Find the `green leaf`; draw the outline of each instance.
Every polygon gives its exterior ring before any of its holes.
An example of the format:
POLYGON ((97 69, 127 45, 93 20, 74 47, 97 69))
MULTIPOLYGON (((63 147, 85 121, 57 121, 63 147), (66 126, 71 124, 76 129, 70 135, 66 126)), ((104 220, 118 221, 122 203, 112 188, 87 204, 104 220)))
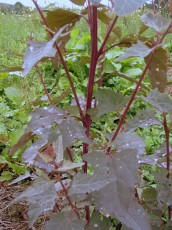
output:
POLYGON ((158 32, 160 32, 168 28, 171 22, 172 21, 168 20, 160 15, 152 13, 153 12, 149 12, 145 14, 143 15, 142 15, 141 19, 144 24, 149 27, 157 31, 158 32))
POLYGON ((152 90, 149 95, 145 98, 143 99, 147 102, 152 105, 160 111, 160 112, 165 113, 172 113, 172 101, 169 97, 167 93, 160 93, 157 88, 153 90, 152 90))
POLYGON ((125 16, 132 13, 140 8, 147 0, 123 0, 121 3, 121 0, 112 0, 114 6, 113 7, 114 12, 119 16, 125 16))
POLYGON ((15 174, 20 174, 18 175, 23 174, 26 172, 27 168, 26 166, 22 166, 17 164, 18 163, 10 163, 9 161, 8 165, 10 165, 8 166, 12 168, 15 174))
POLYGON ((52 210, 55 204, 55 200, 57 195, 56 192, 54 185, 54 182, 50 180, 46 175, 39 177, 34 181, 33 185, 29 187, 22 193, 11 202, 10 204, 13 204, 21 200, 25 200, 29 202, 29 209, 28 213, 29 217, 29 227, 32 227, 39 215, 50 210, 52 210))
POLYGON ((84 230, 85 228, 85 222, 78 220, 72 212, 67 212, 69 213, 61 213, 53 214, 50 216, 50 220, 46 223, 45 228, 45 230, 51 230, 49 229, 56 230, 84 230))
POLYGON ((11 172, 7 171, 3 171, 1 174, 0 178, 0 182, 9 181, 11 180, 13 176, 11 172))
POLYGON ((111 89, 105 89, 101 88, 103 89, 98 89, 95 96, 98 103, 97 108, 96 106, 97 114, 96 112, 97 117, 99 117, 104 114, 114 111, 118 111, 123 109, 123 108, 127 103, 129 99, 128 97, 123 97, 123 95, 115 92, 111 89))
POLYGON ((23 94, 20 88, 16 86, 12 86, 8 87, 4 89, 6 96, 10 99, 15 103, 17 101, 22 99, 24 95, 23 94))
POLYGON ((156 46, 152 48, 150 48, 142 42, 140 41, 136 42, 138 43, 132 45, 132 47, 128 48, 125 53, 115 60, 117 61, 121 61, 128 58, 133 57, 139 57, 143 58, 147 56, 154 50, 158 47, 156 46))

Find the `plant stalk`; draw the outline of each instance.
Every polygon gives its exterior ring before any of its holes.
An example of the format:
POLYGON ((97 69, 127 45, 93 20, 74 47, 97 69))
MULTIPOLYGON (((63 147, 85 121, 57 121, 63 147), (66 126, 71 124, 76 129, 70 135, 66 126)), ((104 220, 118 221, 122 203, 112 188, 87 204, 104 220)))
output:
MULTIPOLYGON (((57 50, 59 56, 62 64, 64 68, 66 74, 70 84, 72 91, 73 94, 78 108, 79 110, 80 115, 82 119, 84 118, 82 110, 80 104, 73 82, 72 77, 71 77, 65 61, 57 43, 55 43, 55 46, 57 50)), ((51 31, 50 27, 48 23, 39 6, 40 5, 38 5, 36 0, 32 0, 35 5, 35 6, 41 17, 45 25, 48 29, 48 31, 51 37, 53 38, 54 35, 53 34, 51 31)))
POLYGON ((45 93, 46 94, 50 104, 53 104, 52 99, 51 101, 50 95, 48 91, 44 80, 42 76, 39 68, 37 64, 35 67, 37 71, 39 77, 43 86, 45 93))

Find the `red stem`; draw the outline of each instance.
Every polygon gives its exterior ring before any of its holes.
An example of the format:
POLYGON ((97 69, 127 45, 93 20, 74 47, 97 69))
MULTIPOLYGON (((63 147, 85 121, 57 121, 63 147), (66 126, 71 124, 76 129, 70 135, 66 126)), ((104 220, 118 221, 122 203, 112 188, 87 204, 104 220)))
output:
POLYGON ((45 82, 42 76, 39 68, 37 64, 35 67, 37 71, 39 77, 43 86, 45 92, 50 103, 50 104, 54 104, 53 103, 50 97, 48 90, 47 90, 45 82))
MULTIPOLYGON (((81 118, 83 119, 83 114, 79 101, 78 97, 76 93, 75 87, 74 86, 73 81, 68 70, 66 63, 60 50, 56 42, 55 45, 55 46, 57 50, 59 56, 62 64, 63 66, 68 79, 74 96, 76 103, 78 107, 81 118)), ((51 37, 53 38, 54 35, 53 34, 51 31, 50 27, 47 21, 40 8, 35 0, 32 0, 35 5, 35 6, 41 17, 45 25, 48 29, 48 31, 51 37)))
POLYGON ((124 122, 129 109, 133 101, 134 100, 137 93, 142 82, 144 78, 146 73, 150 66, 153 58, 155 54, 155 50, 154 53, 153 51, 146 66, 135 89, 128 103, 120 120, 117 128, 111 140, 112 141, 114 141, 118 134, 124 122))
MULTIPOLYGON (((143 80, 147 71, 149 68, 156 52, 156 50, 154 50, 150 55, 149 61, 148 61, 146 66, 141 76, 140 80, 139 80, 135 89, 132 95, 126 108, 125 109, 120 121, 116 130, 111 140, 112 141, 114 141, 118 134, 122 126, 124 121, 125 121, 126 116, 131 105, 134 100, 136 95, 143 80)), ((164 33, 162 37, 157 43, 157 45, 162 43, 163 40, 168 33, 168 32, 171 27, 172 22, 171 22, 165 33, 164 33)), ((108 152, 109 150, 111 148, 108 148, 108 152)))
MULTIPOLYGON (((91 15, 90 21, 92 22, 90 26, 91 38, 91 58, 89 75, 88 86, 86 102, 86 108, 85 123, 86 133, 89 138, 90 131, 90 127, 91 123, 90 115, 88 113, 88 109, 92 108, 91 107, 93 92, 94 83, 96 68, 98 58, 97 57, 97 34, 98 30, 97 17, 97 7, 95 6, 91 6, 90 9, 90 17, 91 15)), ((85 153, 87 153, 88 148, 87 150, 88 145, 85 145, 84 152, 85 153)))
MULTIPOLYGON (((164 119, 163 124, 165 133, 166 141, 166 153, 167 153, 166 157, 167 169, 168 172, 167 175, 168 180, 170 176, 170 145, 169 141, 170 135, 169 136, 170 132, 167 124, 167 120, 166 113, 162 114, 164 115, 164 119)), ((171 206, 168 206, 168 219, 171 220, 171 206)))
POLYGON ((78 210, 75 205, 74 206, 69 196, 68 195, 67 191, 61 179, 58 181, 60 182, 64 192, 65 192, 65 195, 71 207, 75 213, 79 220, 80 220, 80 215, 78 210))
POLYGON ((98 57, 101 55, 105 46, 112 31, 117 21, 118 17, 117 15, 114 20, 109 28, 109 29, 101 46, 98 52, 98 57))
POLYGON ((111 49, 117 46, 124 45, 130 45, 133 43, 127 42, 120 42, 118 43, 117 43, 111 46, 103 51, 102 51, 101 55, 105 53, 111 49))
POLYGON ((166 141, 166 148, 167 156, 166 160, 168 173, 167 176, 167 178, 169 178, 170 172, 170 150, 169 135, 169 130, 167 124, 167 120, 166 113, 162 114, 164 115, 164 119, 163 124, 165 133, 166 141))

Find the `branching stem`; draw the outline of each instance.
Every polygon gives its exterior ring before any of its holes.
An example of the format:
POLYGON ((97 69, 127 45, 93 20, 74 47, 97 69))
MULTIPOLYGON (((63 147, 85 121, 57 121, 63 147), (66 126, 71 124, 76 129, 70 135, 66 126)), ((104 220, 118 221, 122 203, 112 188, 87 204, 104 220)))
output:
MULTIPOLYGON (((57 50, 59 56, 62 64, 63 66, 68 79, 74 96, 76 103, 78 107, 81 118, 85 117, 83 115, 83 114, 79 101, 78 96, 77 96, 73 81, 71 77, 65 61, 58 45, 57 44, 56 42, 55 45, 55 46, 57 50)), ((35 5, 35 6, 41 17, 46 27, 47 29, 48 27, 48 31, 51 37, 53 38, 54 34, 52 33, 49 25, 38 4, 36 0, 32 0, 35 5)))

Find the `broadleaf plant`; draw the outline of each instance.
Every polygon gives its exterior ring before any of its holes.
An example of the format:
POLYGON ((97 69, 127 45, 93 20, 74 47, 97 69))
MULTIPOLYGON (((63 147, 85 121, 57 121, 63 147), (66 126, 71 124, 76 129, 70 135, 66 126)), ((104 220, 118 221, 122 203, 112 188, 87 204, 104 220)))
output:
MULTIPOLYGON (((44 229, 82 230, 87 229, 127 229, 138 230, 165 229, 170 225, 172 216, 171 179, 171 162, 170 133, 172 129, 172 101, 165 91, 169 82, 167 76, 169 59, 168 54, 163 45, 164 38, 171 32, 171 21, 157 14, 155 1, 152 1, 154 11, 143 15, 141 19, 145 26, 154 30, 156 35, 151 37, 130 35, 123 38, 118 22, 120 17, 132 14, 146 3, 146 0, 109 0, 109 8, 103 5, 103 1, 83 0, 84 1, 70 0, 75 4, 84 8, 79 13, 72 10, 58 9, 42 12, 36 0, 32 0, 47 30, 49 41, 42 43, 30 41, 24 57, 23 76, 27 75, 35 67, 43 85, 47 97, 46 106, 35 109, 32 113, 24 134, 11 150, 10 155, 25 145, 23 157, 25 163, 32 168, 37 168, 43 173, 36 178, 32 185, 25 191, 15 198, 12 204, 24 199, 29 202, 29 227, 32 227, 39 215, 49 211, 50 217, 44 229), (51 57, 55 71, 61 76, 68 80, 68 103, 63 103, 64 96, 59 104, 55 104, 43 78, 38 62, 47 61, 47 57, 51 57), (141 130, 145 131, 155 126, 161 127, 163 134, 162 148, 158 149, 152 156, 158 157, 158 161, 147 156, 144 136, 139 136, 141 130), (137 59, 144 63, 143 68, 138 71, 134 71, 134 76, 129 76, 122 72, 121 64, 131 61, 134 66, 137 59), (91 43, 85 47, 81 41, 79 31, 74 28, 81 19, 85 21, 90 33, 86 40, 91 43), (116 79, 124 79, 130 82, 131 86, 127 92, 120 90, 117 80, 113 89, 106 85, 106 79, 110 76, 116 79), (151 165, 156 166, 153 184, 144 181, 144 168, 151 165), (74 48, 67 54, 66 48, 72 37, 75 41, 74 48), (108 24, 106 32, 100 36, 99 30, 101 22, 108 24), (80 64, 87 70, 87 77, 81 80, 80 64), (118 46, 129 47, 124 50, 114 50, 118 46), (112 127, 107 129, 107 124, 111 118, 112 127), (149 192, 157 195, 152 200, 149 196, 149 192), (133 106, 136 106, 136 115, 132 112, 133 106), (143 107, 137 105, 138 100, 142 102, 143 107), (81 83, 83 91, 76 87, 81 83), (72 64, 78 67, 71 71, 72 64), (110 65, 107 77, 105 70, 110 65)), ((16 182, 26 177, 20 177, 16 182)))

